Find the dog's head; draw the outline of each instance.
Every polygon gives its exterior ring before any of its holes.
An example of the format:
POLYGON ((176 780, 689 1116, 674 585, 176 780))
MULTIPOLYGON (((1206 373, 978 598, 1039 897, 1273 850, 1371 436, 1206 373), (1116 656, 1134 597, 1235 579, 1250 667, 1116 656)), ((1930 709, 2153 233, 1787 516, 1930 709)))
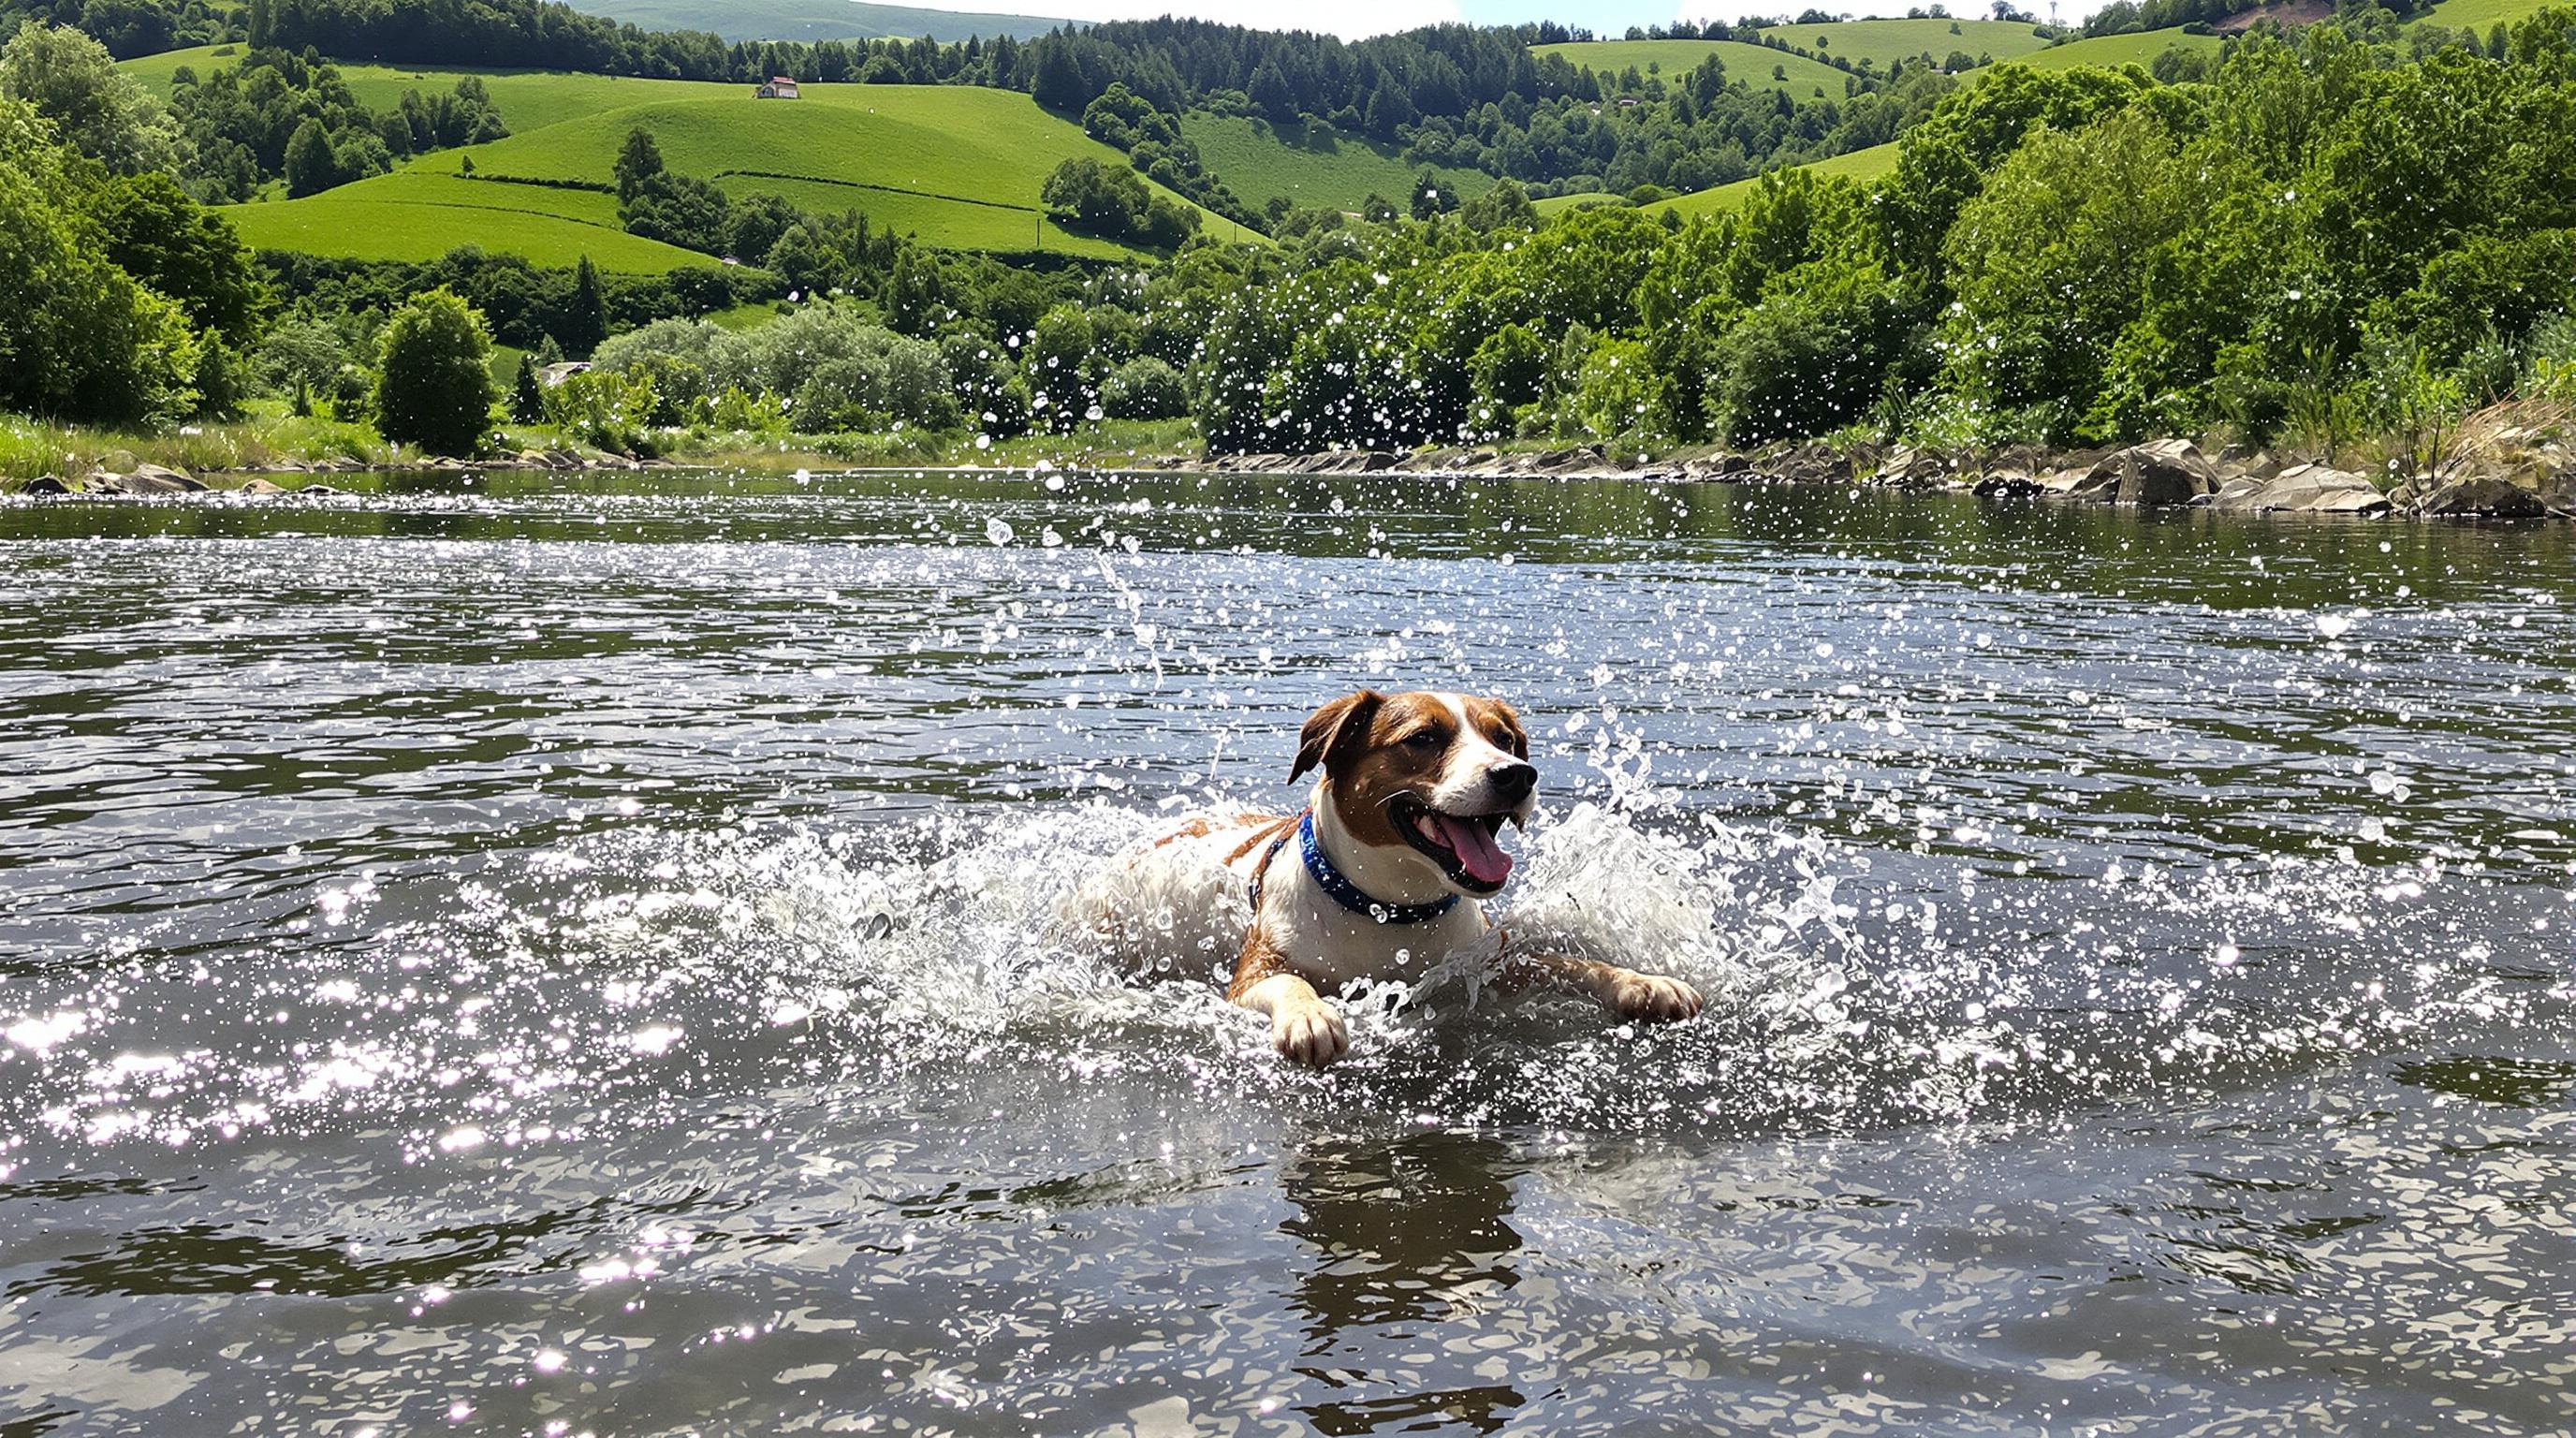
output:
POLYGON ((1356 842, 1410 854, 1435 868, 1446 885, 1471 896, 1489 895, 1502 889, 1513 863, 1495 841, 1505 819, 1524 826, 1534 805, 1537 771, 1528 761, 1528 738, 1514 710, 1496 699, 1456 694, 1416 692, 1389 696, 1365 690, 1325 704, 1304 723, 1291 781, 1321 766, 1334 813, 1356 842))

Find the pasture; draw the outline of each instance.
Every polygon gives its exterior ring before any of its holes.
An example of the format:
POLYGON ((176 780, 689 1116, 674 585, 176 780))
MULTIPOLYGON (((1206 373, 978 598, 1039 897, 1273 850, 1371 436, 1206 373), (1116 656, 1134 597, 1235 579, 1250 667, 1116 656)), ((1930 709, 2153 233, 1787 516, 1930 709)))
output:
POLYGON ((1775 89, 1799 101, 1812 99, 1820 89, 1825 97, 1839 101, 1845 94, 1845 72, 1799 55, 1744 42, 1692 40, 1573 42, 1533 46, 1533 55, 1560 55, 1573 65, 1610 76, 1633 66, 1641 76, 1658 73, 1668 83, 1681 79, 1712 54, 1721 60, 1728 80, 1742 80, 1751 87, 1775 89))
MULTIPOLYGON (((1898 149, 1895 142, 1859 150, 1801 167, 1823 177, 1839 177, 1864 181, 1877 179, 1895 171, 1898 149)), ((1678 197, 1649 209, 1668 209, 1687 219, 1730 212, 1740 207, 1764 178, 1759 176, 1678 197)))
MULTIPOLYGON (((1338 133, 1318 122, 1304 127, 1271 126, 1248 118, 1193 112, 1182 117, 1182 134, 1198 148, 1204 165, 1256 211, 1274 197, 1284 197, 1295 205, 1356 212, 1373 192, 1404 208, 1421 167, 1403 162, 1393 147, 1338 133)), ((1479 194, 1498 182, 1480 172, 1433 168, 1440 185, 1464 197, 1479 194)))
POLYGON ((1768 28, 1762 32, 1805 50, 1858 63, 1867 60, 1883 73, 1900 59, 1911 61, 1928 52, 1939 63, 1956 50, 1974 56, 1987 55, 1997 62, 2042 50, 2047 44, 2030 25, 2005 21, 1966 19, 1872 19, 1821 25, 1787 25, 1768 28))

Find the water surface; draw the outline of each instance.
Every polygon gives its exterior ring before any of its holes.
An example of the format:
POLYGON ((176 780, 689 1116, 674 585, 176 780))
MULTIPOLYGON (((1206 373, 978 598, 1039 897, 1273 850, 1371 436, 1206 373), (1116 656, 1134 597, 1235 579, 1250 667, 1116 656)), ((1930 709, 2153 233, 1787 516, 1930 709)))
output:
POLYGON ((2561 1433, 2576 1425, 2576 550, 2565 528, 2248 521, 1811 490, 1398 478, 657 476, 398 479, 331 503, 10 503, 0 528, 0 1433, 1394 1433, 1398 1432, 2561 1433), (1284 775, 1304 713, 1356 685, 1470 687, 1519 704, 1535 736, 1546 802, 1503 910, 1526 931, 1697 981, 1713 999, 1697 1023, 1640 1032, 1554 999, 1505 1008, 1453 981, 1360 1004, 1353 1061, 1323 1077, 1285 1071, 1207 983, 1122 986, 1051 931, 1050 904, 1085 866, 1201 805, 1294 806, 1284 775))

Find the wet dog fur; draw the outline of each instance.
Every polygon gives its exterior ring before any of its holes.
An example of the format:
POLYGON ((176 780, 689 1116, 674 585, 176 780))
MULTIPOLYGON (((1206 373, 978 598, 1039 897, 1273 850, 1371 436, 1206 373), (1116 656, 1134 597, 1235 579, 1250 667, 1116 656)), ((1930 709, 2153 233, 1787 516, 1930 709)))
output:
MULTIPOLYGON (((1309 803, 1323 855, 1363 894, 1381 905, 1418 905, 1460 895, 1444 914, 1415 923, 1387 923, 1338 903, 1302 862, 1295 833, 1300 815, 1229 814, 1197 817, 1113 862, 1076 898, 1080 919, 1117 954, 1147 973, 1234 951, 1227 993, 1233 1003, 1268 1016, 1274 1048, 1292 1061, 1321 1068, 1349 1051, 1348 1025, 1330 999, 1360 980, 1416 976, 1484 937, 1491 926, 1479 901, 1502 890, 1512 864, 1494 842, 1504 822, 1525 827, 1534 806, 1537 777, 1519 717, 1500 700, 1454 693, 1361 691, 1327 703, 1304 722, 1290 779, 1319 772, 1309 803), (1256 871, 1261 878, 1257 911, 1248 900, 1256 871)), ((1698 1013, 1702 997, 1683 981, 1571 956, 1514 952, 1506 943, 1497 980, 1506 989, 1548 983, 1588 994, 1621 1019, 1676 1022, 1698 1013)))

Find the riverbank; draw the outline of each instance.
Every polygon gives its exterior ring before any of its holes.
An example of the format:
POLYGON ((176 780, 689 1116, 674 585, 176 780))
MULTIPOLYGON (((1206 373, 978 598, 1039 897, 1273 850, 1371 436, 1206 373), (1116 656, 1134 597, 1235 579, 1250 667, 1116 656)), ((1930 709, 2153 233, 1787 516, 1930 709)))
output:
POLYGON ((1025 436, 1000 443, 962 437, 818 436, 812 448, 748 436, 676 436, 670 453, 651 458, 609 453, 539 431, 503 432, 504 448, 474 459, 421 456, 384 443, 363 427, 324 420, 266 421, 155 437, 97 436, 85 447, 54 431, 51 451, 22 441, 0 451, 0 469, 23 474, 30 454, 60 454, 60 462, 14 487, 30 495, 117 498, 233 493, 258 497, 335 492, 329 477, 375 471, 632 471, 715 468, 777 473, 861 467, 1015 473, 1044 468, 1229 474, 1442 476, 1453 478, 1768 483, 1934 492, 2241 513, 2302 513, 2367 518, 2576 519, 2576 417, 2567 406, 2525 402, 2482 410, 2422 453, 2391 460, 2385 451, 2316 457, 2173 439, 2094 450, 1937 450, 1898 445, 1814 442, 1753 451, 1597 444, 1550 448, 1529 445, 1198 456, 1187 421, 1093 425, 1069 434, 1025 436))

